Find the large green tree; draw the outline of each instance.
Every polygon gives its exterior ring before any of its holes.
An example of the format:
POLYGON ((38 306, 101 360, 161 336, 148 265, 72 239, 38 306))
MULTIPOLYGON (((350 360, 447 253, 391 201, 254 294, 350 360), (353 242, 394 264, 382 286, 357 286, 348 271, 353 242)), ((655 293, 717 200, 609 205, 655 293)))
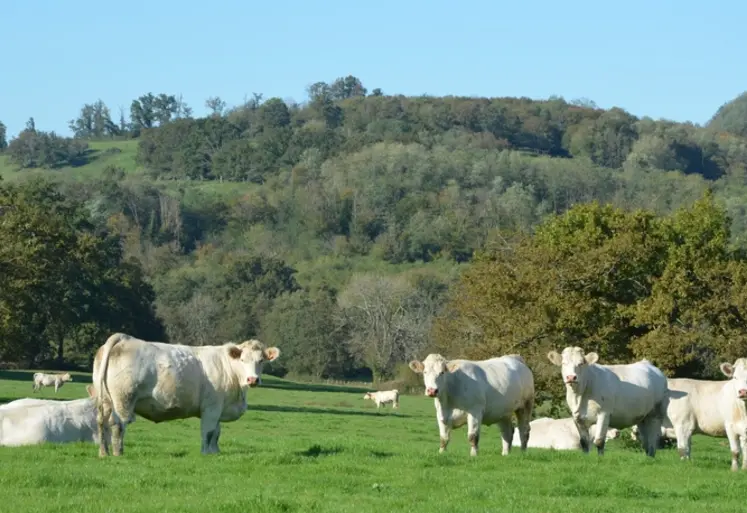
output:
POLYGON ((95 230, 82 205, 65 197, 49 181, 33 180, 20 185, 2 184, 0 188, 0 339, 0 352, 6 360, 20 360, 37 363, 53 356, 62 364, 65 357, 66 341, 90 346, 97 342, 90 338, 82 342, 78 337, 82 326, 89 326, 88 333, 95 332, 99 335, 112 331, 123 331, 147 338, 160 337, 164 334, 152 307, 154 292, 144 278, 137 262, 124 262, 119 237, 95 230))

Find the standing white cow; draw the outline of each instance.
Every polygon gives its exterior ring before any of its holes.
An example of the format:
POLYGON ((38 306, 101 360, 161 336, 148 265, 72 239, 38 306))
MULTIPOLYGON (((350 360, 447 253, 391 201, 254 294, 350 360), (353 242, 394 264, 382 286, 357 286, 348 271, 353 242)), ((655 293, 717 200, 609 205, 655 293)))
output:
POLYGON ((593 352, 587 354, 579 347, 566 347, 560 355, 555 351, 548 352, 548 360, 560 367, 566 388, 566 400, 579 432, 582 450, 588 453, 590 446, 589 427, 596 422, 594 442, 600 455, 604 453, 607 431, 609 427, 621 429, 637 424, 647 456, 654 457, 658 445, 662 423, 665 418, 668 401, 667 379, 661 371, 647 360, 621 365, 598 365, 598 354, 593 352))
POLYGON ((50 386, 54 386, 56 394, 66 381, 73 381, 72 375, 68 373, 60 374, 33 373, 33 391, 36 392, 42 387, 50 386))
POLYGON ((534 403, 534 381, 532 373, 520 355, 508 355, 481 361, 459 360, 448 361, 439 354, 429 354, 423 362, 412 360, 409 365, 414 372, 424 374, 425 395, 434 398, 436 417, 440 434, 440 452, 445 451, 449 442, 451 429, 468 424, 468 439, 471 445, 470 455, 477 456, 481 424, 487 425, 498 424, 502 434, 502 454, 506 456, 510 452, 513 436, 512 413, 516 414, 520 432, 521 450, 525 452, 529 435, 529 424, 534 403))
POLYGON ((0 406, 0 446, 19 446, 45 443, 98 442, 98 434, 96 404, 93 398, 94 390, 90 384, 86 389, 91 397, 82 399, 64 401, 29 399, 21 399, 0 406))
POLYGON ((399 404, 398 400, 399 398, 399 394, 398 390, 394 389, 393 390, 385 391, 369 392, 364 395, 364 400, 369 399, 375 402, 378 410, 382 405, 384 405, 391 403, 394 408, 398 408, 399 404))
POLYGON ((264 362, 277 359, 281 351, 275 347, 266 348, 257 340, 249 340, 237 345, 232 343, 213 346, 191 346, 144 341, 125 334, 115 333, 99 348, 94 359, 93 378, 98 405, 98 423, 101 434, 100 456, 108 456, 110 442, 115 456, 123 454, 125 426, 134 420, 136 414, 157 423, 177 419, 196 417, 201 419, 202 454, 219 453, 218 442, 222 422, 232 422, 240 418, 247 409, 246 390, 260 383, 264 362))
MULTIPOLYGON (((580 438, 578 430, 573 419, 569 417, 567 418, 556 419, 548 417, 541 417, 530 422, 530 429, 531 435, 528 441, 527 447, 560 450, 576 450, 581 448, 580 438)), ((619 435, 619 430, 610 427, 606 434, 606 440, 616 439, 619 435)), ((520 432, 515 428, 513 440, 514 445, 520 444, 520 432)))

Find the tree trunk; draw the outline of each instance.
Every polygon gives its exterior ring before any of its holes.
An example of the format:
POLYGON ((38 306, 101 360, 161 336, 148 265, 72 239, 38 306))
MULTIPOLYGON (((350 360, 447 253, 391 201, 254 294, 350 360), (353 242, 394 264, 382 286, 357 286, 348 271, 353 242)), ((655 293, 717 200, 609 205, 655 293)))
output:
POLYGON ((60 369, 64 361, 64 334, 60 332, 57 335, 57 364, 60 369))

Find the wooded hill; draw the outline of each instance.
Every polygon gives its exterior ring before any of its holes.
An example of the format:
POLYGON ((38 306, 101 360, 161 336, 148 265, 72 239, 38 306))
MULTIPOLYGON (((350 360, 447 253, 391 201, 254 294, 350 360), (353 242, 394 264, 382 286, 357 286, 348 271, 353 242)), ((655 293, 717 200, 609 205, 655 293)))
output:
POLYGON ((29 365, 87 365, 92 351, 114 329, 142 337, 192 344, 218 343, 256 336, 284 351, 272 372, 294 376, 412 378, 401 364, 436 347, 449 356, 484 356, 512 349, 530 355, 535 372, 549 373, 541 352, 573 343, 600 352, 603 362, 646 356, 674 374, 715 375, 717 359, 744 355, 742 282, 747 225, 747 94, 725 104, 705 127, 634 116, 621 109, 600 110, 592 102, 514 98, 407 97, 368 91, 356 77, 311 85, 307 104, 299 105, 260 96, 230 110, 217 96, 207 100, 211 115, 195 119, 183 99, 167 94, 146 94, 132 102, 129 116, 114 118, 101 100, 85 106, 71 124, 71 139, 37 129, 31 118, 26 129, 9 141, 1 128, 0 187, 0 360, 29 365))

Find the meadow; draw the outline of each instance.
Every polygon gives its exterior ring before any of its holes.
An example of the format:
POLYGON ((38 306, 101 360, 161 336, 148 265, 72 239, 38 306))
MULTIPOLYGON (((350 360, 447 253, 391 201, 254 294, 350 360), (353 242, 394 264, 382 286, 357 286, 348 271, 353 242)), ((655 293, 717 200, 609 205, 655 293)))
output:
MULTIPOLYGON (((431 513, 459 511, 480 512, 496 511, 549 512, 565 510, 614 513, 652 511, 707 512, 743 510, 747 473, 731 473, 725 440, 696 437, 693 443, 693 462, 681 462, 675 450, 663 449, 651 460, 623 440, 610 441, 604 458, 580 453, 530 449, 523 456, 517 449, 506 457, 500 456, 500 436, 496 427, 483 428, 480 456, 470 459, 465 429, 454 430, 448 452, 438 455, 438 436, 432 400, 423 396, 401 396, 399 411, 387 407, 377 412, 374 403, 363 400, 364 388, 296 383, 266 376, 261 387, 249 391, 249 410, 238 422, 223 424, 220 455, 200 455, 199 420, 193 419, 156 424, 140 418, 128 427, 124 457, 100 459, 96 445, 83 443, 10 448, 0 448, 2 509, 19 513, 43 512, 110 513, 130 511, 147 512, 352 512, 422 511, 431 513)), ((21 397, 55 398, 52 387, 32 396, 30 371, 0 371, 0 404, 21 397)), ((89 375, 74 373, 74 382, 65 384, 56 399, 84 398, 89 375)))

